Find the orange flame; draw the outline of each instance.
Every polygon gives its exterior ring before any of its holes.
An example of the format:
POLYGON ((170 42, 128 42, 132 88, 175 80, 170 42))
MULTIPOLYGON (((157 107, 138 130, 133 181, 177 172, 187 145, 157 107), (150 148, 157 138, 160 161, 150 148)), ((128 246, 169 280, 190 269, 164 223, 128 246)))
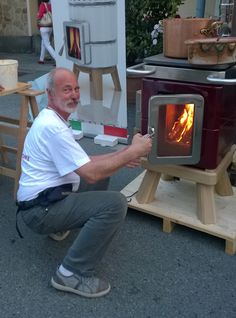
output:
POLYGON ((178 142, 182 142, 188 145, 191 141, 193 123, 194 109, 194 104, 186 104, 183 112, 174 124, 171 130, 168 134, 168 139, 172 141, 178 142))

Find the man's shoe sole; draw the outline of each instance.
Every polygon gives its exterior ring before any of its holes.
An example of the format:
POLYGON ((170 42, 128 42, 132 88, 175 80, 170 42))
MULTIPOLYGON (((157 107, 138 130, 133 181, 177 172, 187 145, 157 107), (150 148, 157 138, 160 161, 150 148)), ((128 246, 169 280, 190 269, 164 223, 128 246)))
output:
POLYGON ((56 283, 52 277, 51 281, 51 285, 56 289, 62 291, 74 293, 81 296, 89 298, 94 298, 104 296, 110 292, 111 287, 109 284, 109 288, 105 290, 94 294, 86 293, 80 291, 76 289, 56 283))

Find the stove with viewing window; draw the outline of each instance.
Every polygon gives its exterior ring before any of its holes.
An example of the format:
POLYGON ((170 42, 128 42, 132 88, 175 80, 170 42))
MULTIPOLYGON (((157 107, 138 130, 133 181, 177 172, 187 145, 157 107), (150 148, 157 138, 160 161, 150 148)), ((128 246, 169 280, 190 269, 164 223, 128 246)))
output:
POLYGON ((133 74, 142 74, 143 70, 145 74, 142 84, 140 103, 137 107, 139 115, 139 121, 136 125, 141 131, 144 134, 151 131, 155 133, 152 152, 149 157, 150 162, 161 164, 182 164, 193 165, 199 168, 208 169, 215 169, 224 156, 234 143, 236 134, 236 109, 235 105, 236 95, 236 68, 231 65, 198 66, 189 64, 187 60, 166 58, 162 54, 144 59, 144 64, 129 68, 127 71, 133 74))
POLYGON ((163 230, 170 233, 175 223, 199 230, 226 240, 226 252, 233 255, 236 251, 236 221, 235 208, 236 200, 235 191, 230 182, 228 171, 235 155, 236 119, 236 69, 234 65, 224 65, 204 66, 190 65, 187 60, 166 58, 162 54, 144 59, 144 63, 126 69, 129 75, 142 76, 142 89, 136 93, 136 129, 143 134, 150 133, 154 134, 152 150, 148 157, 142 160, 142 165, 144 172, 123 189, 122 193, 130 198, 129 207, 158 217, 163 219, 163 230))

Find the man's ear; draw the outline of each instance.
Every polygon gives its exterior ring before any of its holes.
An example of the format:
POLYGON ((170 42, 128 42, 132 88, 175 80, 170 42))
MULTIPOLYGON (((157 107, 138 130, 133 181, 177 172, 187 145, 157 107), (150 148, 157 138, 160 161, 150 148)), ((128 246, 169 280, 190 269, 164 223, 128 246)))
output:
POLYGON ((46 91, 48 95, 48 96, 53 97, 55 95, 53 89, 48 89, 47 87, 46 91))

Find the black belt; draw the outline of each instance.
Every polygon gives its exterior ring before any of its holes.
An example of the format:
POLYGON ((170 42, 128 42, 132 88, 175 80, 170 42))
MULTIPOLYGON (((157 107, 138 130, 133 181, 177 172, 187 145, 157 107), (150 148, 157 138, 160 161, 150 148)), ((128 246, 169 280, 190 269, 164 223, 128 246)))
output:
POLYGON ((40 205, 44 202, 42 201, 41 203, 41 199, 38 197, 36 198, 28 201, 24 201, 16 202, 16 206, 17 205, 19 210, 27 210, 35 206, 40 205))
POLYGON ((23 238, 23 237, 19 229, 17 222, 17 217, 19 212, 23 210, 27 210, 32 208, 36 206, 41 206, 46 207, 50 204, 61 200, 67 197, 72 191, 72 184, 67 184, 59 186, 48 188, 38 194, 38 197, 35 198, 31 200, 25 201, 17 201, 16 204, 18 208, 16 212, 16 229, 20 237, 23 238))

